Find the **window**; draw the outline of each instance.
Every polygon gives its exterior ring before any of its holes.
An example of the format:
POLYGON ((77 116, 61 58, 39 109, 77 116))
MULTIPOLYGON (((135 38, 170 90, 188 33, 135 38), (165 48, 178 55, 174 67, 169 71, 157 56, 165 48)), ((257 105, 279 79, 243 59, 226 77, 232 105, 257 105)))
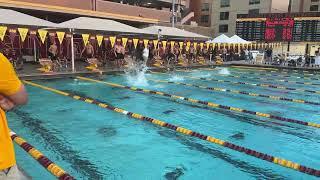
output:
POLYGON ((203 2, 201 11, 204 12, 208 12, 210 8, 209 7, 209 3, 204 3, 203 2))
POLYGON ((230 7, 230 0, 221 0, 220 5, 220 7, 230 7))
POLYGON ((209 15, 202 15, 201 18, 201 22, 204 23, 208 23, 209 21, 209 15))
POLYGON ((250 9, 248 12, 248 13, 250 16, 254 15, 252 16, 257 15, 259 14, 259 9, 250 9))
POLYGON ((319 5, 311 5, 310 7, 310 11, 318 11, 319 7, 319 5))
POLYGON ((260 4, 260 0, 249 0, 249 5, 260 4))
POLYGON ((227 33, 228 31, 228 25, 226 24, 222 25, 219 25, 219 33, 227 33))
POLYGON ((220 20, 229 20, 229 12, 220 12, 220 20))

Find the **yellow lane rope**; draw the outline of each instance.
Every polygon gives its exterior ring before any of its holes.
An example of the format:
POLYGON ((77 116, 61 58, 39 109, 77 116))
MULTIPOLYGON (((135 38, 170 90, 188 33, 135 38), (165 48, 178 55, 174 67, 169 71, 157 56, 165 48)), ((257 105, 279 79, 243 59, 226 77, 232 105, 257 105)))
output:
POLYGON ((266 98, 274 100, 291 102, 296 103, 308 104, 315 105, 320 105, 320 103, 316 102, 309 101, 300 99, 292 99, 283 97, 275 96, 260 94, 249 92, 234 90, 221 88, 215 87, 209 87, 198 85, 186 83, 169 81, 160 80, 148 79, 150 81, 163 83, 181 85, 186 86, 199 88, 200 89, 204 89, 212 91, 224 92, 236 94, 240 94, 249 96, 266 98))
POLYGON ((11 131, 10 134, 12 140, 17 144, 24 150, 48 171, 53 175, 58 178, 62 180, 71 180, 76 179, 70 175, 60 167, 54 163, 49 159, 45 156, 38 150, 27 142, 22 138, 17 135, 16 133, 11 131))
MULTIPOLYGON (((212 81, 224 83, 227 83, 239 85, 245 85, 261 87, 267 88, 278 89, 293 91, 305 92, 315 94, 320 94, 320 91, 309 90, 305 89, 301 89, 288 87, 282 86, 278 86, 270 84, 261 84, 255 83, 241 82, 228 80, 224 80, 212 78, 201 78, 189 76, 182 76, 184 77, 192 79, 208 81, 212 81)), ((158 74, 164 74, 166 73, 153 72, 151 73, 158 74)))

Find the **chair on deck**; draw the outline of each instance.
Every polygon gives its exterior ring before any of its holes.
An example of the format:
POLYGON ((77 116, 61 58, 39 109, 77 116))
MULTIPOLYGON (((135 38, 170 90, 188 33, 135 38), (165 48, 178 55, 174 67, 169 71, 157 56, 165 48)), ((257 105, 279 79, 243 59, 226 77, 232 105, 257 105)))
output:
POLYGON ((43 58, 39 59, 39 62, 42 67, 38 69, 40 71, 44 73, 48 73, 53 72, 53 63, 51 59, 46 58, 43 58))
POLYGON ((216 56, 215 59, 216 65, 222 65, 223 64, 223 60, 220 56, 216 56))

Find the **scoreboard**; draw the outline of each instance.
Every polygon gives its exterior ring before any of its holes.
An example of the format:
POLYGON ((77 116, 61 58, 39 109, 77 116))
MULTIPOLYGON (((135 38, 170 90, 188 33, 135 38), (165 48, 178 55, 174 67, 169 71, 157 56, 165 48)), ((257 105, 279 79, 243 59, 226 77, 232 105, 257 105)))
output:
POLYGON ((309 42, 313 42, 320 41, 320 21, 318 20, 296 20, 295 22, 295 26, 293 32, 293 41, 298 42, 305 41, 309 42))
POLYGON ((257 19, 251 18, 242 20, 238 20, 236 26, 236 34, 242 38, 249 41, 279 42, 280 41, 309 42, 320 42, 320 18, 305 18, 283 17, 267 17, 265 18, 255 18, 257 19))

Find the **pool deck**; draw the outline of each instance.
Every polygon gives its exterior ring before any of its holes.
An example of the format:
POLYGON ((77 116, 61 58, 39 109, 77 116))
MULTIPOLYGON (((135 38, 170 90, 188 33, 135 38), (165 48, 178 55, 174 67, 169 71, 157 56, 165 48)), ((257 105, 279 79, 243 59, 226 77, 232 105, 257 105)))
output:
MULTIPOLYGON (((83 75, 93 75, 98 73, 96 72, 92 72, 85 69, 85 65, 80 63, 81 64, 77 64, 76 69, 79 71, 73 72, 69 69, 68 70, 63 72, 46 73, 42 73, 36 69, 40 67, 39 65, 30 64, 26 64, 23 70, 19 71, 18 72, 19 77, 24 80, 46 79, 65 78, 78 76, 83 75)), ((221 66, 227 67, 232 66, 236 66, 250 68, 255 68, 260 69, 258 68, 271 69, 279 69, 277 70, 286 69, 290 70, 313 71, 319 71, 320 73, 320 69, 318 66, 317 68, 313 67, 297 67, 279 66, 263 64, 249 64, 248 62, 242 61, 229 61, 231 62, 226 62, 222 65, 218 65, 221 66)), ((101 69, 102 74, 123 73, 124 69, 123 69, 107 67, 103 69, 101 69)), ((217 67, 217 65, 212 64, 210 65, 194 65, 186 67, 184 66, 178 66, 175 68, 180 69, 184 69, 188 68, 189 69, 204 68, 213 67, 217 67)), ((166 69, 168 68, 149 67, 149 70, 160 71, 168 70, 166 69)))

